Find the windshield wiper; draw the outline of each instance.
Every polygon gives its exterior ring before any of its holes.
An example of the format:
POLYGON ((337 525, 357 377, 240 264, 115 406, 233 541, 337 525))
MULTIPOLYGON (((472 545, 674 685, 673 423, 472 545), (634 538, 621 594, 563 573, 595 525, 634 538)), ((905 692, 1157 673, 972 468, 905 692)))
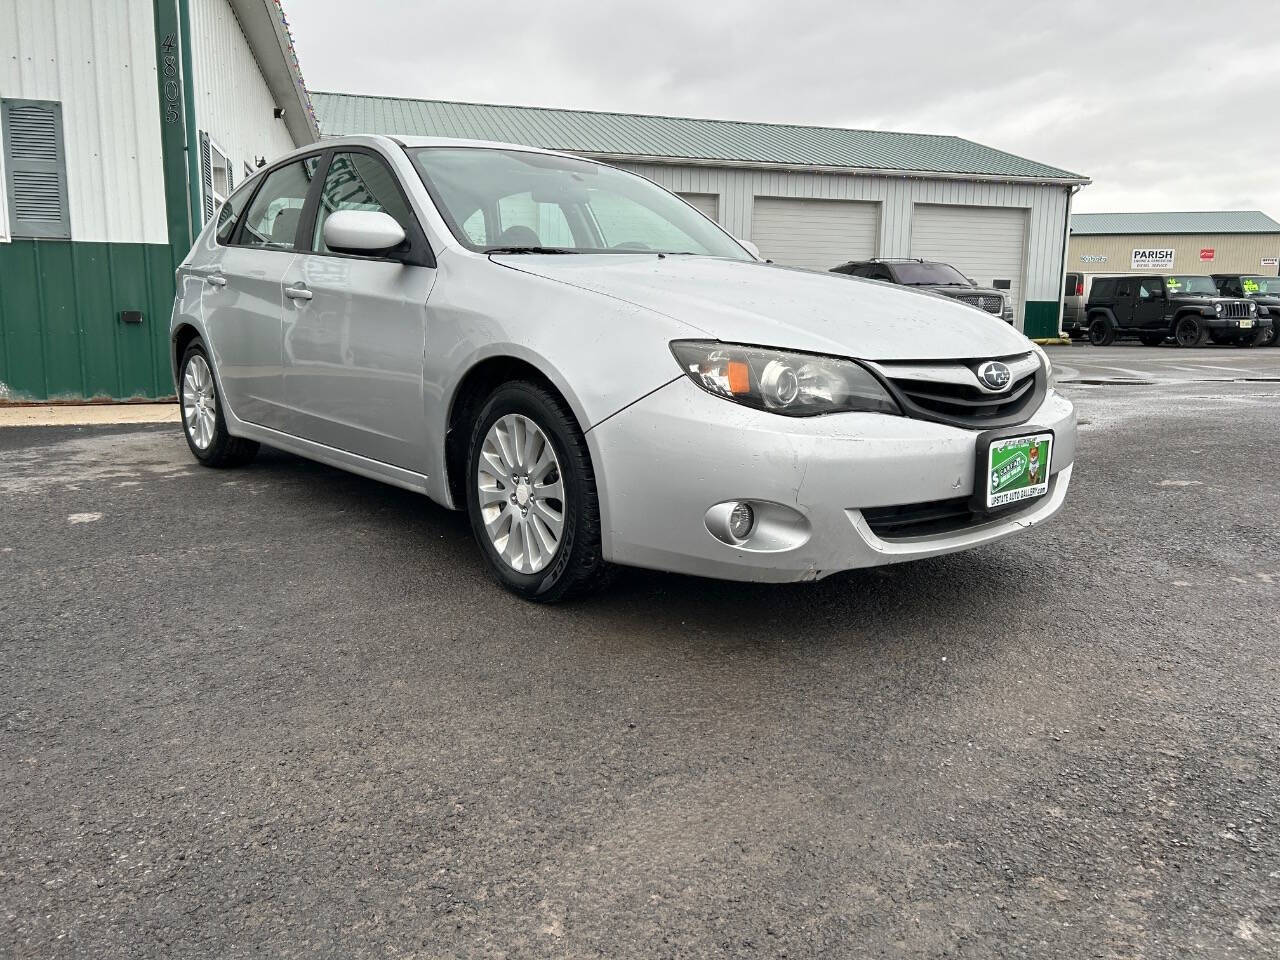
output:
POLYGON ((563 248, 525 245, 527 246, 517 246, 493 247, 484 249, 483 253, 490 254, 575 254, 580 251, 563 248))

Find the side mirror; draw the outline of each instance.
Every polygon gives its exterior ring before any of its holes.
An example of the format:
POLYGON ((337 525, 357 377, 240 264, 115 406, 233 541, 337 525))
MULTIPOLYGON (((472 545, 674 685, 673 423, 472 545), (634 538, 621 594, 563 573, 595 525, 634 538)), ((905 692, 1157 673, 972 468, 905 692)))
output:
POLYGON ((338 253, 360 255, 375 255, 384 253, 404 243, 406 235, 399 223, 387 213, 380 211, 341 210, 330 214, 325 221, 323 232, 324 241, 329 250, 338 253))
POLYGON ((735 238, 739 244, 743 247, 758 260, 762 259, 759 248, 751 241, 735 238))

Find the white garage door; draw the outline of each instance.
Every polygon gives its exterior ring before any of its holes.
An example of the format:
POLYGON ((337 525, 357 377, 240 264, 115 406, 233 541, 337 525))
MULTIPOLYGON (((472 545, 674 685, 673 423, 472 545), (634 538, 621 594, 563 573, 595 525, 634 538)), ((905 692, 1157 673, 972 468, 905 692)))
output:
POLYGON ((850 260, 875 257, 879 230, 880 212, 878 203, 850 201, 756 197, 754 205, 751 239, 759 248, 763 256, 781 264, 825 271, 850 260))
POLYGON ((714 194, 678 193, 679 196, 709 218, 718 222, 718 215, 719 197, 714 194))
POLYGON ((1026 227, 1026 209, 951 205, 931 205, 917 204, 914 210, 911 245, 911 256, 949 263, 982 286, 992 286, 995 280, 1010 280, 1015 310, 1015 323, 1021 327, 1026 227))

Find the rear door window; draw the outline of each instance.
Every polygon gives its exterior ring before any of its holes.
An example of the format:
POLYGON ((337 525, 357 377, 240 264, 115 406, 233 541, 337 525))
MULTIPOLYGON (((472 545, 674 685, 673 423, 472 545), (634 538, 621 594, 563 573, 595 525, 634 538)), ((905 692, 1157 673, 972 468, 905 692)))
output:
POLYGON ((286 251, 294 251, 296 243, 296 236, 308 193, 318 165, 318 157, 309 157, 285 165, 268 174, 245 214, 243 226, 238 235, 238 245, 286 251))

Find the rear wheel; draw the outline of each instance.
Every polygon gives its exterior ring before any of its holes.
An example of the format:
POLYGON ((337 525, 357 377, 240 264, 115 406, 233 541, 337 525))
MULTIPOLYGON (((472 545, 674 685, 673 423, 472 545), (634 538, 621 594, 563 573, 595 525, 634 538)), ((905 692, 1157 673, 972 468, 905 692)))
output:
POLYGON ((1096 346, 1108 346, 1115 342, 1115 328, 1111 321, 1108 317, 1099 315, 1092 318, 1089 327, 1089 341, 1096 346))
POLYGON ((184 431, 190 450, 199 462, 206 466, 218 468, 239 466, 250 462, 257 454, 260 445, 255 441, 231 436, 227 430, 223 408, 210 362, 201 341, 197 339, 190 344, 183 356, 178 380, 179 400, 182 414, 184 431))
POLYGON ((1179 346, 1186 348, 1202 346, 1208 339, 1209 331, 1197 316, 1191 315, 1185 315, 1178 320, 1175 329, 1175 339, 1179 346))
POLYGON ((473 531, 492 573, 507 589, 531 601, 553 602, 598 590, 607 582, 608 568, 602 553, 599 503, 588 449, 578 423, 561 399, 539 384, 519 380, 499 387, 484 405, 472 431, 467 478, 467 506, 473 531))

